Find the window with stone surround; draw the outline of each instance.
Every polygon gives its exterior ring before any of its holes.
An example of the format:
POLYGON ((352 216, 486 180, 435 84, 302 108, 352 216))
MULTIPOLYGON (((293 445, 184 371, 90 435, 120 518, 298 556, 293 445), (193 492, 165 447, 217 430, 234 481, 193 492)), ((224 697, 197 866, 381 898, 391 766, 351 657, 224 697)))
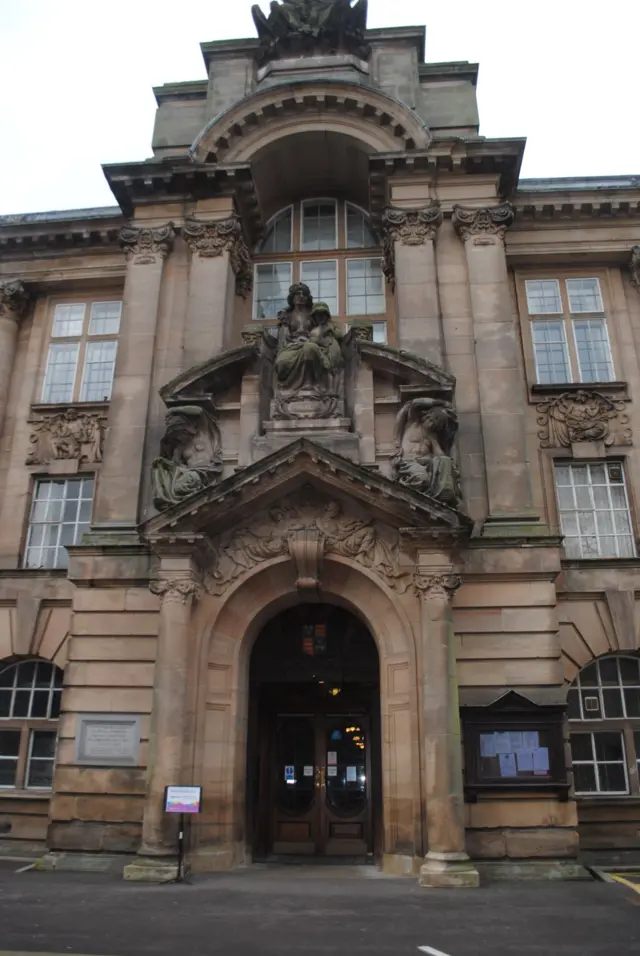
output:
POLYGON ((602 795, 620 796, 640 794, 639 780, 640 762, 640 659, 636 656, 608 655, 586 665, 577 676, 568 693, 568 714, 570 725, 570 739, 575 792, 577 796, 602 795))
POLYGON ((115 366, 122 302, 115 299, 101 298, 93 300, 55 302, 53 309, 51 335, 40 399, 43 403, 66 404, 77 402, 101 402, 110 400, 115 366))
POLYGON ((592 383, 614 381, 615 375, 601 276, 586 276, 525 278, 518 285, 529 321, 536 380, 538 385, 553 385, 577 382, 592 383))
POLYGON ((77 544, 89 526, 92 512, 94 483, 93 475, 66 479, 40 479, 35 483, 27 533, 24 561, 25 568, 65 568, 69 565, 66 546, 77 544))
POLYGON ((574 463, 564 462, 555 462, 555 482, 561 531, 564 537, 564 549, 567 557, 581 559, 635 557, 636 549, 622 462, 599 461, 574 463))
POLYGON ((47 660, 24 660, 19 662, 0 662, 0 791, 51 789, 56 751, 57 723, 59 715, 63 672, 47 660))
POLYGON ((281 211, 268 222, 265 236, 254 252, 254 278, 253 319, 275 322, 279 311, 285 308, 290 285, 299 281, 308 285, 315 301, 326 302, 334 319, 376 316, 386 317, 374 322, 374 341, 387 342, 387 317, 388 306, 380 243, 365 212, 354 204, 327 198, 305 200, 281 211))

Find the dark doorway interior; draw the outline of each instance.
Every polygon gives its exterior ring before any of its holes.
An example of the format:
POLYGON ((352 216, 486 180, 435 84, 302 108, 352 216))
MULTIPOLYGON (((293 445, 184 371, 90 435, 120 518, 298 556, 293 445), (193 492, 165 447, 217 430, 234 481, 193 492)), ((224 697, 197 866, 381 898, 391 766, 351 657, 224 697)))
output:
POLYGON ((367 628, 352 613, 330 604, 303 604, 279 614, 266 625, 256 641, 251 655, 248 754, 248 827, 254 859, 298 859, 302 857, 350 862, 372 860, 378 851, 381 820, 379 665, 376 645, 367 628))

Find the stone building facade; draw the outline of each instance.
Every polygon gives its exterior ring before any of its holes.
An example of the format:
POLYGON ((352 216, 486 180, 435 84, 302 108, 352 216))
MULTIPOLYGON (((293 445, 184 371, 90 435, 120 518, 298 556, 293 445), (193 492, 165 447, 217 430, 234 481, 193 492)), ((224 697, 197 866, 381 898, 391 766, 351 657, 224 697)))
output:
POLYGON ((266 14, 254 7, 258 38, 202 44, 207 79, 160 86, 151 159, 104 167, 117 206, 0 218, 0 837, 4 849, 37 844, 49 866, 120 865, 129 878, 160 879, 175 871, 175 823, 163 810, 166 785, 202 785, 203 811, 190 828, 190 865, 204 871, 299 854, 376 860, 389 872, 417 875, 424 886, 477 884, 479 871, 580 875, 579 853, 629 855, 640 848, 640 698, 637 534, 640 496, 640 178, 521 180, 524 140, 480 136, 474 63, 425 63, 422 28, 366 29, 366 2, 287 0, 266 14))

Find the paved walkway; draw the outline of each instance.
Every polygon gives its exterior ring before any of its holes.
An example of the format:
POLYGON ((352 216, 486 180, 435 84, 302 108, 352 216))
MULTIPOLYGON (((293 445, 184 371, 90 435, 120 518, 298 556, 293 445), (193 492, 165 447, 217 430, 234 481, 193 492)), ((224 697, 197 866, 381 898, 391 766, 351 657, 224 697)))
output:
POLYGON ((624 884, 599 882, 498 884, 465 891, 424 890, 412 880, 385 877, 369 867, 254 867, 228 874, 195 877, 192 885, 153 886, 127 883, 105 875, 29 872, 18 874, 7 864, 0 866, 0 953, 82 954, 105 956, 264 956, 366 956, 419 956, 419 952, 460 956, 637 956, 640 952, 640 896, 624 884))

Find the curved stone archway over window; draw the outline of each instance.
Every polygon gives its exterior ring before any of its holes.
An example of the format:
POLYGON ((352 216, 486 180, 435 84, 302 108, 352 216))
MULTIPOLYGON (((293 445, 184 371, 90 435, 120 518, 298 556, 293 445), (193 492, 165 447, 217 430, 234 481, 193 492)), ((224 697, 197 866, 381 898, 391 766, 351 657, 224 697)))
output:
POLYGON ((423 150, 429 147, 431 137, 427 127, 417 115, 405 105, 384 93, 346 81, 301 81, 268 88, 246 98, 232 108, 213 118, 197 137, 191 148, 192 158, 197 162, 247 162, 257 150, 275 138, 312 130, 331 131, 353 136, 367 144, 371 152, 423 150))
MULTIPOLYGON (((249 666, 252 646, 265 624, 280 611, 305 600, 295 586, 295 576, 289 559, 276 559, 254 572, 247 573, 224 599, 204 598, 197 612, 197 629, 201 636, 197 745, 194 767, 208 797, 199 828, 198 866, 204 869, 228 867, 243 861, 247 854, 245 807, 249 689, 249 666)), ((422 828, 420 730, 417 683, 416 642, 410 617, 396 596, 374 574, 347 559, 331 557, 324 562, 321 593, 312 595, 314 601, 320 600, 348 609, 367 626, 377 645, 380 661, 380 706, 382 726, 383 848, 386 866, 402 870, 413 866, 412 861, 424 853, 422 828)))

